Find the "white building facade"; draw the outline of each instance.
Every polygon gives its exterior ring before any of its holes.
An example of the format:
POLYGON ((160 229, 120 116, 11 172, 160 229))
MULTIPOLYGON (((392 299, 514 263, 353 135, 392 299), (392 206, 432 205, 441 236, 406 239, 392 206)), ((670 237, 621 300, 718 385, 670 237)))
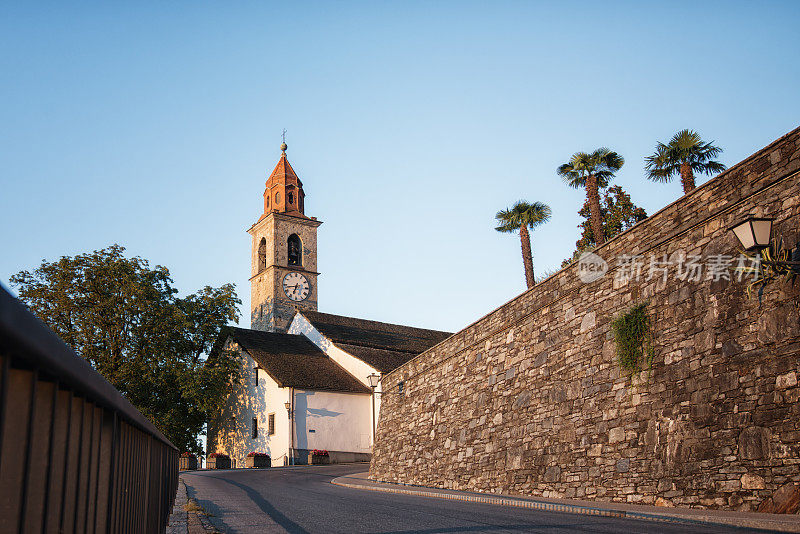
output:
POLYGON ((302 183, 287 160, 285 142, 279 161, 267 180, 263 197, 264 212, 248 231, 251 236, 251 329, 227 328, 222 331, 211 354, 226 350, 237 356, 241 364, 239 380, 232 384, 223 410, 208 423, 207 452, 227 453, 239 468, 249 452, 269 453, 273 465, 307 462, 309 453, 315 449, 328 450, 332 462, 369 460, 380 408, 381 385, 372 390, 370 379, 390 371, 448 337, 450 333, 321 313, 317 311, 318 286, 316 230, 322 222, 305 215, 305 196, 302 183))

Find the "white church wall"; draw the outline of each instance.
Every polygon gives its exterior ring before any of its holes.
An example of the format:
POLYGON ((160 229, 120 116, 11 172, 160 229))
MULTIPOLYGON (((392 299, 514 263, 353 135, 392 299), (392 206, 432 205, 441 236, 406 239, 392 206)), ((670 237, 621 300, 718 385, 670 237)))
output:
POLYGON ((263 452, 270 454, 273 466, 286 465, 289 453, 290 440, 289 419, 285 404, 290 398, 290 388, 281 388, 267 373, 262 370, 260 375, 264 376, 266 398, 264 419, 267 423, 260 430, 267 439, 267 448, 263 452), (275 415, 275 433, 268 436, 268 420, 270 413, 275 415))
MULTIPOLYGON (((380 374, 375 368, 339 348, 330 340, 320 333, 301 313, 296 313, 287 333, 304 335, 338 364, 369 388, 368 376, 372 374, 380 374)), ((380 413, 380 395, 376 394, 375 404, 375 416, 377 421, 380 413)), ((376 389, 376 393, 381 392, 381 384, 376 389)), ((371 407, 368 415, 371 425, 371 407)))
POLYGON ((289 389, 278 387, 276 382, 263 370, 258 369, 258 382, 256 386, 255 373, 256 362, 246 352, 239 350, 237 345, 229 338, 225 346, 239 351, 240 364, 240 380, 232 384, 223 409, 218 417, 208 423, 207 453, 219 452, 229 455, 237 467, 243 467, 247 454, 251 452, 263 452, 269 454, 273 460, 273 465, 283 465, 283 459, 288 455, 289 441, 289 428, 288 417, 284 404, 289 398, 289 389), (275 434, 268 435, 268 422, 270 413, 275 413, 275 434), (252 418, 257 419, 257 437, 253 438, 252 418))
POLYGON ((333 451, 367 453, 371 452, 371 396, 367 394, 354 394, 331 392, 295 390, 296 434, 296 449, 322 449, 333 451))

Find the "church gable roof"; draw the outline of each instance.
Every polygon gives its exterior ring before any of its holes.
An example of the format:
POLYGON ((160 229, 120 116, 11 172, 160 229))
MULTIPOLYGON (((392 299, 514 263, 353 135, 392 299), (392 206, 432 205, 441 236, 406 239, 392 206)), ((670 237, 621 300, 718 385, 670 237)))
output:
POLYGON ((390 371, 452 335, 452 333, 354 318, 312 311, 302 310, 301 314, 323 335, 344 351, 360 359, 382 373, 390 371))
POLYGON ((293 387, 301 389, 354 393, 370 393, 370 389, 340 366, 304 336, 269 332, 232 327, 228 327, 222 331, 221 337, 229 336, 256 361, 260 368, 266 372, 282 387, 293 387))

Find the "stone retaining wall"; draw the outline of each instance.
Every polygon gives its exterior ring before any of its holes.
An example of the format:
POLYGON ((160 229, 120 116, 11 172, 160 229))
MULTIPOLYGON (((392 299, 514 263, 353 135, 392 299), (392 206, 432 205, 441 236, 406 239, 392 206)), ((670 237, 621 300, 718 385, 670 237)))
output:
POLYGON ((473 491, 750 510, 786 481, 800 482, 800 386, 800 327, 798 290, 781 281, 766 288, 761 306, 756 297, 747 298, 745 281, 708 278, 707 263, 717 255, 738 255, 738 243, 728 228, 751 213, 775 218, 774 233, 792 247, 800 236, 800 127, 596 250, 611 268, 599 281, 581 283, 574 263, 386 376, 383 390, 403 393, 384 395, 370 475, 371 479, 473 491), (627 377, 617 362, 609 323, 615 316, 646 300, 655 323, 655 359, 650 376, 627 377), (663 261, 664 257, 676 264, 682 256, 701 255, 704 268, 700 280, 676 279, 677 264, 671 265, 666 283, 660 275, 648 279, 650 256, 663 261), (641 277, 625 281, 615 259, 623 255, 643 255, 641 277))

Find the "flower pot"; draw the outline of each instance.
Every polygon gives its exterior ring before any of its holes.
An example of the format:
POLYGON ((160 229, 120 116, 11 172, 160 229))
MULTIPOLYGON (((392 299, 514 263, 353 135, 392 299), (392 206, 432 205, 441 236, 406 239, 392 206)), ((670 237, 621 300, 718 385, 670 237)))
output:
POLYGON ((198 466, 198 459, 195 457, 179 457, 179 470, 196 470, 198 466))
POLYGON ((208 469, 231 469, 231 458, 215 457, 208 457, 206 465, 208 469))
POLYGON ((267 468, 271 467, 271 458, 268 456, 248 456, 245 460, 245 464, 246 468, 267 468))
POLYGON ((330 456, 323 456, 311 454, 309 456, 310 461, 308 462, 313 465, 326 465, 331 463, 330 456))

